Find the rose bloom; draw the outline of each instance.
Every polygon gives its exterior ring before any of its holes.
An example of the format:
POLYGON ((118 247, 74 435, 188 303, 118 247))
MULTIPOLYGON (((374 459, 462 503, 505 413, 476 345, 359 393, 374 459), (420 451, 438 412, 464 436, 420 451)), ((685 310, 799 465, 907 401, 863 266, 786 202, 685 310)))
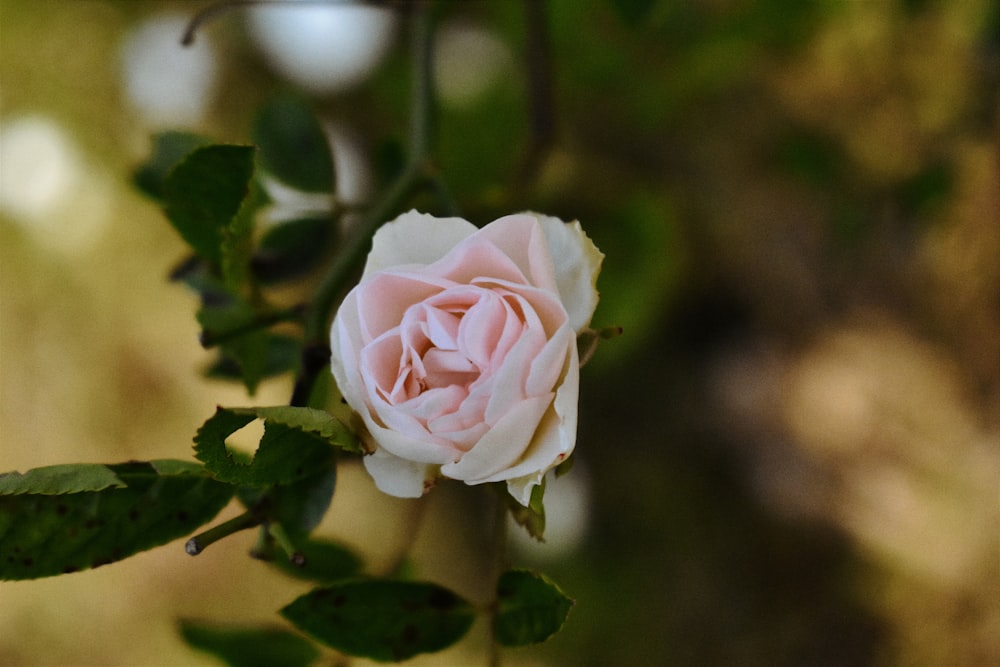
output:
POLYGON ((340 306, 331 328, 331 369, 345 401, 364 421, 368 451, 363 463, 380 490, 398 497, 421 497, 439 475, 471 484, 506 481, 511 495, 525 506, 546 472, 570 455, 575 445, 578 406, 579 362, 575 336, 589 324, 598 300, 595 284, 603 257, 578 224, 532 213, 505 216, 480 229, 460 218, 439 218, 411 211, 378 229, 362 278, 340 306))

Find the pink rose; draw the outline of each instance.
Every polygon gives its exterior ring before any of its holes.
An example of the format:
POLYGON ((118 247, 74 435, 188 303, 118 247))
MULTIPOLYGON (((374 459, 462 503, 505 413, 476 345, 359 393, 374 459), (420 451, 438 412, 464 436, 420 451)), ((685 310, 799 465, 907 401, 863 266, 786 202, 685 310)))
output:
POLYGON ((531 213, 507 216, 478 229, 460 218, 437 218, 412 211, 383 226, 375 235, 361 282, 346 296, 331 329, 332 371, 347 404, 360 415, 371 437, 365 465, 380 490, 398 497, 420 497, 438 475, 472 484, 506 481, 511 495, 525 506, 544 473, 570 455, 575 445, 578 403, 579 362, 575 335, 588 325, 597 303, 596 280, 603 256, 578 225, 531 213))

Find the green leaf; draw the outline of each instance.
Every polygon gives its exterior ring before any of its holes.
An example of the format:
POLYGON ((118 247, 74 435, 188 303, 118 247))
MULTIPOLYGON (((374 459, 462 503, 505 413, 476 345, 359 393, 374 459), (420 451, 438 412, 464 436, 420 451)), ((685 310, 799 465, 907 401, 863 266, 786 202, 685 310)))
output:
POLYGON ((308 192, 332 192, 334 187, 334 164, 327 138, 313 112, 302 99, 292 96, 281 96, 272 100, 260 109, 254 121, 252 134, 254 142, 259 148, 262 167, 288 186, 308 192))
POLYGON ((0 579, 31 579, 99 567, 184 536, 211 520, 233 496, 233 488, 209 477, 202 466, 184 461, 155 461, 147 463, 136 462, 106 466, 118 484, 95 490, 77 490, 111 476, 84 469, 79 476, 30 471, 10 485, 18 495, 0 495, 0 579), (27 484, 37 484, 41 491, 17 492, 27 484))
POLYGON ((221 263, 223 282, 228 290, 237 294, 241 293, 250 275, 250 266, 253 253, 253 239, 255 212, 265 197, 256 183, 250 181, 248 194, 244 198, 238 210, 223 230, 221 252, 221 263))
POLYGON ((316 267, 325 259, 334 238, 334 229, 330 218, 305 218, 281 223, 269 229, 261 239, 256 253, 252 260, 252 269, 259 282, 266 284, 272 284, 300 277, 316 267))
POLYGON ((357 580, 316 589, 300 597, 280 611, 283 616, 298 627, 318 640, 342 652, 383 662, 404 660, 420 653, 439 651, 455 643, 465 635, 474 621, 474 610, 468 602, 446 588, 427 582, 406 582, 383 580, 357 580))
POLYGON ((276 408, 218 408, 216 414, 203 424, 195 437, 195 454, 218 479, 243 486, 264 487, 276 484, 287 484, 310 477, 332 467, 335 447, 357 448, 356 441, 348 429, 331 415, 316 409, 281 406, 276 408), (248 464, 238 460, 226 446, 225 439, 258 417, 265 420, 265 431, 253 458, 248 464))
POLYGON ((316 540, 301 540, 295 545, 306 560, 303 566, 296 566, 286 558, 275 559, 272 564, 284 573, 293 577, 321 583, 331 583, 356 576, 360 572, 362 563, 358 556, 344 546, 333 542, 316 540))
POLYGON ((622 21, 627 27, 634 28, 639 26, 646 18, 656 4, 657 0, 611 0, 611 4, 616 11, 622 21))
POLYGON ((277 664, 286 667, 305 667, 313 663, 320 655, 319 650, 307 639, 284 628, 271 626, 249 626, 213 624, 183 618, 179 623, 180 634, 189 645, 213 655, 231 667, 272 667, 277 664))
POLYGON ((62 464, 33 469, 25 473, 13 472, 0 474, 0 496, 28 494, 57 495, 124 487, 125 485, 108 466, 99 464, 62 464))
POLYGON ((329 465, 306 478, 289 485, 278 487, 272 494, 272 505, 271 516, 283 526, 293 539, 297 539, 313 530, 322 520, 332 501, 336 483, 336 465, 329 465))
POLYGON ((270 335, 265 331, 256 330, 229 341, 220 345, 222 352, 236 363, 239 368, 240 377, 249 395, 253 397, 260 382, 266 376, 268 360, 270 335))
POLYGON ((197 314, 197 318, 202 327, 201 340, 205 346, 219 345, 225 356, 236 366, 234 376, 242 380, 249 394, 253 395, 259 383, 268 374, 273 335, 268 333, 261 322, 269 317, 270 313, 228 293, 223 293, 200 309, 197 314))
POLYGON ((239 299, 227 293, 223 293, 216 301, 199 309, 196 317, 203 330, 201 338, 204 345, 209 346, 214 345, 216 340, 232 332, 251 331, 261 316, 256 308, 245 300, 239 299))
POLYGON ((172 225, 197 254, 217 266, 221 266, 223 235, 248 195, 254 167, 254 148, 246 146, 212 145, 196 149, 170 172, 164 185, 165 212, 172 225))
POLYGON ((186 156, 197 148, 211 143, 208 138, 189 133, 176 131, 167 131, 153 136, 153 147, 150 157, 133 172, 133 182, 141 192, 156 200, 161 200, 164 196, 164 184, 168 175, 186 156))
POLYGON ((357 441, 350 429, 334 416, 322 410, 306 407, 274 406, 272 407, 232 408, 234 412, 245 414, 253 414, 268 421, 279 423, 305 432, 317 434, 338 448, 355 453, 363 453, 363 449, 357 441))
POLYGON ((542 574, 521 570, 510 570, 501 575, 497 585, 498 607, 494 623, 495 637, 504 646, 519 646, 543 641, 558 631, 564 623, 574 601, 564 594, 555 583, 542 574))
POLYGON ((248 353, 261 355, 255 339, 247 348, 227 343, 222 345, 222 352, 217 360, 204 371, 207 377, 230 380, 243 381, 251 395, 255 389, 260 380, 297 369, 300 362, 301 344, 297 339, 267 332, 260 346, 263 350, 263 357, 258 356, 248 367, 246 360, 241 361, 248 353), (263 363, 259 367, 256 362, 262 359, 263 363), (249 370, 250 374, 243 373, 245 368, 249 370))
POLYGON ((544 541, 544 532, 546 523, 543 498, 547 479, 543 477, 542 483, 533 487, 528 507, 522 505, 507 492, 505 486, 501 492, 505 495, 512 518, 527 531, 530 536, 539 541, 544 541))

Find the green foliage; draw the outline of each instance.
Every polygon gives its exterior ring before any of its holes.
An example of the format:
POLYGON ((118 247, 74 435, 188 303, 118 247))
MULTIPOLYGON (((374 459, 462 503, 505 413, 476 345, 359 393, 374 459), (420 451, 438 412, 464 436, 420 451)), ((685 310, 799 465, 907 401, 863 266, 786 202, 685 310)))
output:
POLYGON ((252 268, 255 276, 262 284, 269 285, 297 278, 316 268, 325 258, 332 244, 334 230, 330 220, 326 218, 305 218, 280 223, 269 229, 262 237, 252 261, 252 268))
POLYGON ((543 575, 523 570, 510 570, 500 576, 497 588, 497 611, 494 621, 495 636, 500 643, 507 646, 517 646, 544 641, 562 627, 574 602, 560 590, 556 584, 543 575))
POLYGON ((153 148, 149 159, 137 168, 133 174, 133 182, 141 192, 156 200, 162 200, 164 196, 164 185, 168 175, 186 156, 197 148, 211 143, 208 139, 199 135, 176 131, 166 131, 153 136, 153 148))
POLYGON ((332 466, 336 447, 352 450, 358 446, 348 429, 331 415, 311 408, 289 407, 263 408, 221 408, 205 423, 195 437, 195 454, 218 479, 242 486, 265 487, 277 484, 287 484, 310 477, 332 466), (265 431, 255 455, 249 463, 238 460, 226 446, 225 439, 257 418, 265 419, 265 431))
POLYGON ((614 9, 624 24, 630 27, 635 27, 642 23, 656 4, 657 0, 611 0, 611 4, 614 9))
POLYGON ((221 266, 223 241, 227 234, 230 226, 250 192, 250 184, 254 167, 254 148, 245 146, 213 145, 196 149, 185 157, 168 175, 164 184, 164 201, 167 218, 181 236, 199 256, 216 266, 221 266))
POLYGON ((449 590, 433 583, 380 580, 356 580, 316 589, 300 597, 280 611, 283 616, 304 631, 324 643, 345 653, 384 662, 405 660, 420 653, 439 651, 453 644, 466 634, 474 619, 474 610, 468 602, 449 590))
POLYGON ((315 662, 320 655, 319 650, 308 640, 284 628, 269 626, 246 626, 211 624, 193 620, 184 619, 178 622, 180 634, 190 646, 215 656, 231 667, 272 667, 277 664, 286 667, 305 667, 315 662))
POLYGON ((316 118, 306 103, 300 98, 286 95, 274 98, 258 111, 253 127, 253 139, 260 151, 260 158, 263 168, 288 186, 309 192, 332 192, 334 184, 334 167, 329 145, 324 133, 316 118))
POLYGON ((304 558, 304 564, 296 565, 285 559, 275 559, 273 564, 284 573, 293 577, 321 583, 331 583, 356 576, 361 570, 361 560, 356 554, 341 544, 322 540, 302 540, 295 545, 304 558))
POLYGON ((37 469, 16 477, 4 476, 0 493, 0 579, 30 579, 78 571, 114 562, 188 534, 214 517, 232 497, 234 489, 209 477, 200 465, 182 461, 155 461, 147 463, 128 463, 105 466, 105 472, 90 464, 37 469))
POLYGON ((0 496, 9 496, 25 494, 52 495, 59 495, 124 487, 125 485, 108 466, 100 464, 61 464, 29 470, 25 473, 13 472, 0 474, 0 496))
POLYGON ((304 534, 313 530, 322 520, 332 500, 336 483, 336 466, 320 467, 305 478, 287 486, 278 487, 272 494, 273 516, 294 535, 304 534))
POLYGON ((515 499, 507 493, 505 487, 503 491, 510 513, 514 520, 527 531, 530 536, 539 541, 544 541, 545 518, 543 497, 547 479, 543 478, 542 483, 534 487, 527 507, 523 506, 515 499))
POLYGON ((213 378, 240 381, 244 382, 249 394, 254 395, 257 385, 261 380, 287 372, 296 370, 300 360, 301 344, 297 339, 265 331, 260 340, 255 339, 246 346, 233 342, 221 344, 221 355, 205 369, 206 376, 213 378))

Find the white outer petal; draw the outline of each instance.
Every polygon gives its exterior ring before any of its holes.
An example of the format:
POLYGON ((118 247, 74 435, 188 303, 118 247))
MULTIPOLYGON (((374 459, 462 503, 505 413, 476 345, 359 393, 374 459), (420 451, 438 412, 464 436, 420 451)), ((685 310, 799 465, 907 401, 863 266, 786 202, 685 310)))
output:
POLYGON ((425 483, 434 477, 434 468, 426 464, 412 462, 395 456, 380 448, 370 455, 364 457, 363 462, 366 469, 373 479, 377 488, 388 495, 405 498, 418 498, 424 494, 426 487, 425 483))
POLYGON ((404 265, 426 265, 438 261, 461 241, 477 231, 475 225, 461 218, 439 218, 412 210, 402 214, 392 221, 382 225, 374 235, 372 249, 368 256, 362 279, 377 271, 404 265))
POLYGON ((557 218, 532 212, 527 212, 540 221, 553 260, 560 297, 568 314, 571 326, 578 333, 589 324, 598 303, 597 281, 604 255, 585 233, 578 221, 564 222, 557 218))
POLYGON ((525 507, 529 504, 533 487, 540 484, 547 471, 570 456, 575 447, 577 432, 579 386, 579 357, 574 344, 568 355, 566 372, 562 383, 556 393, 552 408, 543 418, 535 437, 532 449, 522 462, 507 472, 508 492, 525 507))

